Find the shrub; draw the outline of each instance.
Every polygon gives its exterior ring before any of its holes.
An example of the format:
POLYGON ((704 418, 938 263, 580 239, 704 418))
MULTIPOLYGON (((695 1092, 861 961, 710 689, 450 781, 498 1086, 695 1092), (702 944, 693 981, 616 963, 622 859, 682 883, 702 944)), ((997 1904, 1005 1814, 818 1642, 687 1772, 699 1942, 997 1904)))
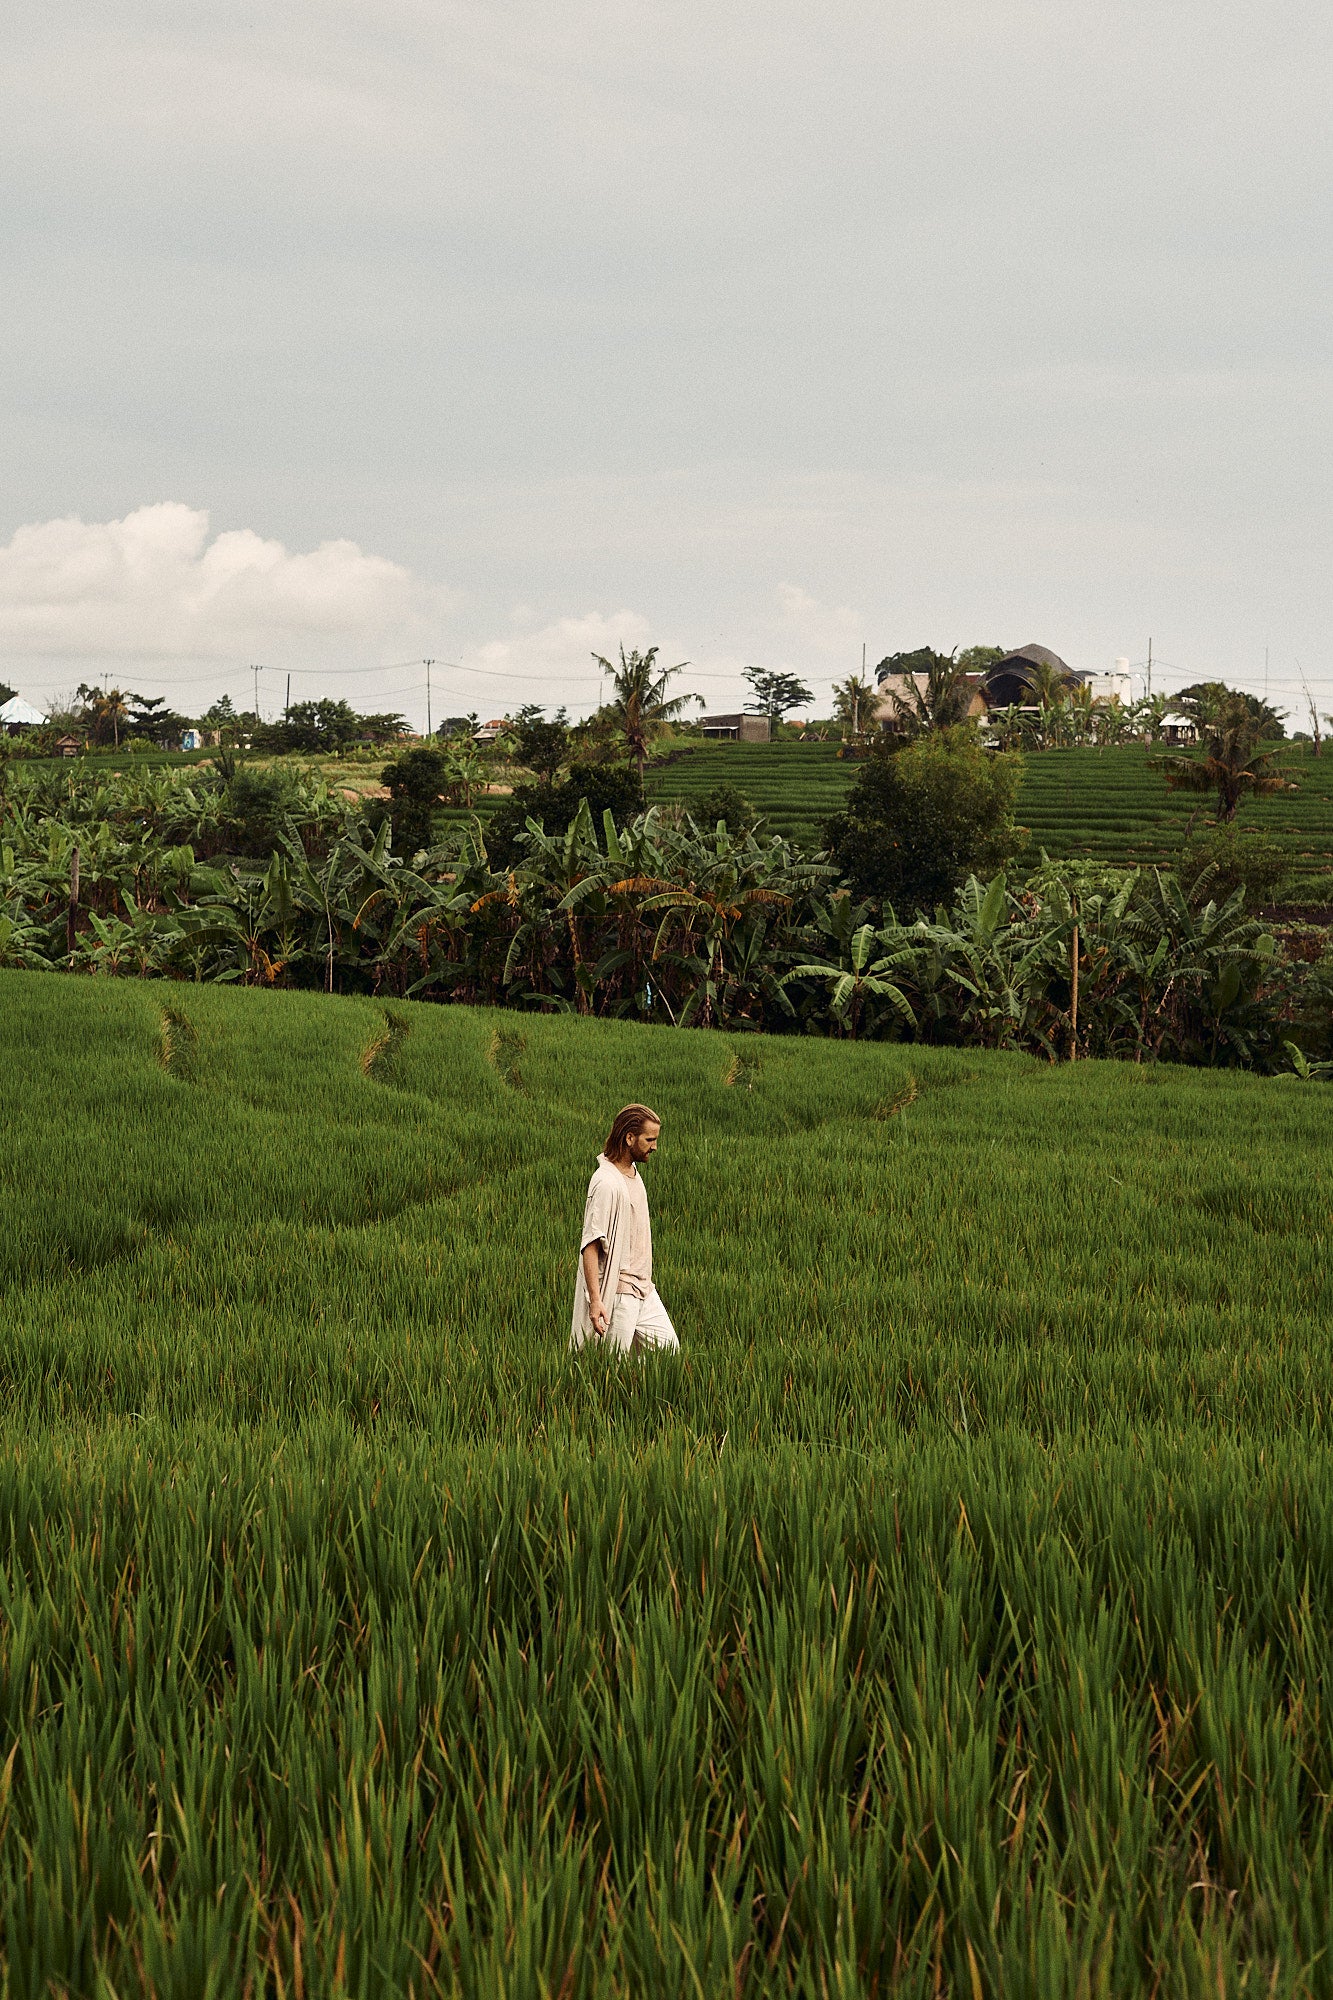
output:
POLYGON ((756 824, 759 814, 744 793, 734 785, 720 782, 694 802, 687 802, 687 808, 697 827, 706 831, 714 829, 720 820, 732 835, 743 834, 756 824))
POLYGON ((1262 903, 1278 896, 1292 877, 1292 856, 1277 840, 1255 829, 1238 830, 1233 824, 1215 826, 1195 835, 1182 848, 1179 864, 1180 880, 1191 902, 1222 901, 1238 888, 1244 888, 1247 902, 1262 903))
POLYGON ((610 764, 579 764, 572 768, 568 778, 558 783, 537 783, 516 787, 509 799, 494 812, 485 828, 486 849, 493 868, 511 867, 525 852, 520 840, 529 818, 539 821, 548 834, 564 832, 576 817, 581 800, 586 799, 596 825, 608 808, 619 826, 644 810, 644 795, 635 770, 627 766, 610 764))
POLYGON ((1012 819, 1023 764, 1016 755, 984 752, 970 730, 939 730, 902 748, 877 747, 861 771, 842 811, 827 823, 825 837, 830 855, 857 895, 909 908, 946 902, 971 874, 987 877, 1006 865, 1024 843, 1026 835, 1012 819))
POLYGON ((291 807, 292 789, 289 779, 282 773, 234 766, 226 784, 222 824, 227 846, 232 852, 252 858, 266 858, 278 842, 280 831, 291 807))
POLYGON ((449 780, 448 756, 443 750, 427 747, 416 747, 389 761, 382 771, 382 782, 390 794, 389 813, 393 828, 393 843, 396 852, 409 856, 432 845, 434 816, 449 780))

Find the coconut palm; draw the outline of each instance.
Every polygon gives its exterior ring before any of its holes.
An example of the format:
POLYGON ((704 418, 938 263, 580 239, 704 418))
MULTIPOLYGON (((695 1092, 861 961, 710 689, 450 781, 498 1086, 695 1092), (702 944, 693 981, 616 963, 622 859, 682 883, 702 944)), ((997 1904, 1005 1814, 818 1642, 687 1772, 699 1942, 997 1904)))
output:
POLYGON ((1260 796, 1298 787, 1272 769, 1272 753, 1259 751, 1265 718, 1253 712, 1243 695, 1232 695, 1212 709, 1213 718, 1207 729, 1202 757, 1164 757, 1153 761, 1163 771, 1169 789, 1203 793, 1216 791, 1218 820, 1233 821, 1242 798, 1260 796))
POLYGON ((854 741, 870 733, 874 729, 879 696, 875 683, 861 675, 851 674, 845 681, 834 686, 834 717, 842 725, 844 737, 854 741))
POLYGON ((889 697, 895 726, 908 735, 918 735, 967 721, 974 693, 974 684, 963 664, 956 658, 956 650, 948 656, 929 652, 910 657, 925 658, 926 664, 920 674, 914 671, 897 672, 898 686, 892 684, 896 674, 891 661, 881 662, 881 671, 889 670, 882 684, 889 697))
POLYGON ((658 668, 656 645, 641 653, 634 649, 627 657, 622 643, 619 668, 603 656, 592 654, 602 672, 612 678, 613 698, 604 711, 616 734, 623 740, 627 753, 635 761, 641 785, 649 746, 690 702, 703 699, 693 694, 667 696, 669 681, 689 663, 682 663, 670 668, 658 668))

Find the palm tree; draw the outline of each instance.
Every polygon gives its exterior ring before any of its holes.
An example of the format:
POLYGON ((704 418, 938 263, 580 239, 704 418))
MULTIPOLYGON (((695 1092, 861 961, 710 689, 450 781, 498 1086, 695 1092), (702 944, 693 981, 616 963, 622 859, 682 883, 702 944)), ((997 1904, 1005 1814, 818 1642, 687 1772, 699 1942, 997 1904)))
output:
POLYGON ((108 734, 112 736, 114 747, 118 749, 120 726, 129 720, 130 702, 139 702, 140 696, 124 693, 118 688, 106 691, 94 685, 81 684, 77 692, 77 698, 85 702, 92 715, 92 735, 95 742, 104 743, 108 734))
POLYGON ((871 680, 853 673, 844 682, 835 685, 833 691, 835 699, 834 716, 843 726, 845 735, 854 741, 870 733, 874 727, 879 697, 878 689, 871 680))
POLYGON ((925 653, 924 687, 917 672, 905 671, 897 674, 898 687, 891 685, 894 675, 891 662, 881 662, 881 668, 890 670, 885 682, 895 725, 907 734, 916 735, 967 721, 974 692, 973 684, 964 665, 957 660, 956 650, 949 655, 925 653))
POLYGON ((1264 716, 1254 714, 1243 695, 1233 695, 1213 708, 1211 722, 1207 724, 1203 757, 1165 757, 1153 761, 1164 772, 1169 789, 1202 793, 1217 791, 1219 821, 1233 821, 1242 797, 1256 797, 1298 787, 1271 769, 1272 753, 1258 750, 1264 727, 1264 716))
POLYGON ((627 657, 622 643, 619 668, 603 656, 592 654, 602 672, 611 677, 615 695, 604 711, 636 764, 641 786, 649 745, 691 701, 703 699, 693 694, 667 697, 668 682, 689 663, 680 663, 674 667, 658 669, 656 645, 641 654, 634 649, 627 657))

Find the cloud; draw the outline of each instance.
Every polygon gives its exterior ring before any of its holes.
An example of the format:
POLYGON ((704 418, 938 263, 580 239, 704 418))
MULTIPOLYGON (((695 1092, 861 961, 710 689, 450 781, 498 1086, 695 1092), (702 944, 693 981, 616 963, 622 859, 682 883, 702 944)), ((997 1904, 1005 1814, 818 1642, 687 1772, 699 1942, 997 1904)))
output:
POLYGON ((859 662, 859 649, 865 633, 865 622, 861 614, 848 606, 829 606, 792 583, 780 583, 776 591, 778 606, 777 633, 782 641, 801 650, 806 667, 818 666, 836 673, 850 672, 859 662))
MULTIPOLYGON (((637 612, 623 610, 610 614, 592 611, 555 620, 537 629, 465 648, 460 655, 461 693, 474 695, 489 681, 505 691, 509 705, 532 700, 552 707, 566 701, 580 713, 596 707, 603 682, 592 656, 596 654, 615 661, 622 643, 627 651, 653 643, 648 619, 637 612)), ((527 615, 521 611, 515 617, 523 623, 527 615)))
POLYGON ((162 502, 137 509, 120 520, 90 524, 74 516, 21 527, 0 551, 0 654, 8 657, 119 658, 221 658, 263 652, 285 655, 303 651, 312 640, 372 648, 429 635, 430 626, 454 601, 449 592, 424 584, 399 563, 367 553, 349 539, 325 541, 310 552, 296 552, 249 529, 227 530, 209 539, 209 514, 180 503, 162 502))

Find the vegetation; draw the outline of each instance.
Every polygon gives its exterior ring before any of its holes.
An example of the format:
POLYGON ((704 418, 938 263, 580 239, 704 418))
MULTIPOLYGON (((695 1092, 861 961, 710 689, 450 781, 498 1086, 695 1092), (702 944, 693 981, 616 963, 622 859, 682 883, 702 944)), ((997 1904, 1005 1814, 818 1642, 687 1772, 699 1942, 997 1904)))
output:
POLYGON ((908 911, 949 900, 970 874, 990 875, 1010 862, 1025 838, 1012 817, 1022 769, 1018 757, 988 754, 969 732, 941 730, 902 747, 894 741, 878 747, 860 771, 842 812, 829 820, 825 841, 835 866, 857 893, 908 911))
POLYGON ((498 1047, 492 1014, 338 998, 0 974, 0 1054, 11 1089, 0 1183, 5 1447, 0 1456, 0 1694, 6 1715, 0 1902, 10 1993, 704 1994, 1322 1994, 1330 1989, 1333 1547, 1326 1091, 1297 1080, 883 1046, 644 1033, 632 1025, 531 1018, 498 1047), (640 1096, 665 1114, 652 1185, 659 1270, 686 1347, 680 1359, 620 1367, 565 1351, 574 1231, 607 1107, 640 1096))
MULTIPOLYGON (((1027 854, 1035 860, 1043 849, 1055 856, 1125 865, 1174 866, 1188 837, 1204 827, 1208 798, 1168 791, 1143 745, 1129 743, 1097 749, 1056 747, 1025 756, 1015 812, 1019 822, 1031 830, 1027 854)), ((734 783, 754 803, 768 829, 807 847, 817 846, 827 820, 839 811, 858 774, 858 765, 840 760, 835 743, 783 741, 765 745, 711 744, 676 748, 674 756, 649 766, 647 796, 664 804, 678 800, 690 808, 716 783, 734 783)), ((1299 788, 1254 799, 1241 808, 1237 828, 1258 831, 1282 846, 1291 864, 1290 894, 1299 900, 1333 905, 1333 759, 1314 760, 1308 745, 1292 744, 1281 751, 1281 769, 1299 788)))
POLYGON ((593 654, 600 669, 612 682, 612 697, 593 720, 615 739, 636 768, 639 784, 642 789, 649 748, 696 697, 689 694, 670 696, 669 684, 687 663, 668 668, 658 668, 656 646, 641 654, 635 649, 627 657, 622 644, 618 667, 605 657, 593 654))
POLYGON ((796 675, 786 672, 746 667, 743 676, 750 686, 752 698, 747 704, 748 709, 767 715, 774 730, 778 730, 787 712, 814 701, 813 691, 796 675))
MULTIPOLYGON (((1015 885, 970 877, 935 906, 849 896, 832 862, 810 857, 773 835, 657 812, 595 823, 585 790, 597 779, 634 786, 624 767, 595 766, 550 793, 571 816, 557 832, 530 818, 500 856, 479 835, 406 855, 395 852, 393 810, 384 819, 318 781, 241 767, 223 776, 50 777, 11 793, 0 841, 0 961, 16 967, 468 1001, 705 1027, 877 1035, 1031 1050, 1052 1059, 1096 1053, 1290 1069, 1289 1041, 1316 1062, 1329 1053, 1331 963, 1326 942, 1285 947, 1245 910, 1243 890, 1219 898, 1200 869, 1189 897, 1170 875, 1049 866, 1015 885), (892 996, 857 982, 889 978, 892 996)), ((914 853, 924 869, 944 867, 937 823, 978 833, 976 782, 1004 786, 1007 770, 971 746, 915 744, 865 770, 902 788, 906 829, 916 800, 934 801, 914 853)), ((850 825, 872 859, 879 840, 869 809, 850 825)))
POLYGON ((1218 819, 1226 824, 1234 820, 1242 799, 1262 797, 1288 788, 1289 782, 1273 769, 1272 754, 1261 749, 1265 723, 1246 697, 1223 690, 1221 699, 1211 706, 1207 720, 1201 712, 1200 721, 1204 732, 1202 757, 1167 757, 1158 761, 1170 789, 1201 793, 1216 792, 1218 819))

